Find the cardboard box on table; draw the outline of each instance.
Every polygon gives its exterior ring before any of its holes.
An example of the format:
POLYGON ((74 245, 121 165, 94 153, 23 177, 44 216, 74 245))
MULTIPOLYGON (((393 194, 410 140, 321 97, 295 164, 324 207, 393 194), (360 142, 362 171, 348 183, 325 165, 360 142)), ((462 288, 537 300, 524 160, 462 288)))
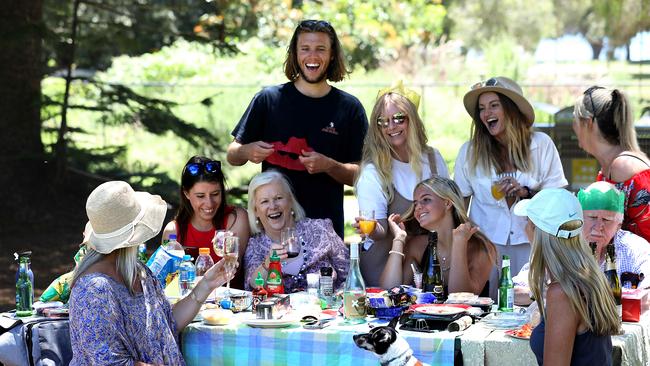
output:
POLYGON ((642 289, 625 289, 624 287, 622 295, 622 320, 628 322, 638 322, 642 314, 646 312, 650 306, 650 290, 642 289))

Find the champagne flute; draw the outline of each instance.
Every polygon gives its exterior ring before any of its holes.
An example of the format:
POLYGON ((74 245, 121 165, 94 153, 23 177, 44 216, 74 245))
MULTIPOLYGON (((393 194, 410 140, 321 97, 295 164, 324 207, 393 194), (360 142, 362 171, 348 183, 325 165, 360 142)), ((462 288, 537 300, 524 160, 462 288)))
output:
POLYGON ((219 230, 215 232, 215 235, 212 242, 214 251, 216 255, 217 256, 223 258, 224 256, 224 242, 225 238, 234 235, 231 231, 225 230, 219 230))
POLYGON ((230 296, 230 280, 235 274, 236 270, 236 266, 239 253, 239 237, 232 235, 226 236, 223 242, 223 248, 224 268, 226 272, 227 280, 225 296, 230 296))
POLYGON ((364 249, 368 249, 374 242, 369 236, 374 230, 376 225, 376 221, 374 217, 374 210, 359 210, 359 226, 360 230, 364 237, 362 241, 364 249))
POLYGON ((300 248, 298 244, 298 241, 296 237, 295 229, 291 227, 288 227, 281 230, 281 243, 286 250, 287 250, 287 254, 288 258, 293 258, 298 256, 300 252, 300 248))

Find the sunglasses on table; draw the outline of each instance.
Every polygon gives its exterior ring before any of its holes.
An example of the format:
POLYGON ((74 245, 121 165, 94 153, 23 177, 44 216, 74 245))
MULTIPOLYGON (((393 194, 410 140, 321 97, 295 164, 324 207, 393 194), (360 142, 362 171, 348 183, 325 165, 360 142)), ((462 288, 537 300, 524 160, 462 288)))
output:
POLYGON ((185 169, 190 175, 195 176, 199 175, 202 173, 212 174, 217 172, 221 170, 221 165, 220 161, 206 161, 208 162, 195 163, 191 163, 186 165, 185 169))
POLYGON ((389 117, 379 116, 376 121, 379 127, 385 128, 389 127, 389 124, 391 120, 395 125, 399 125, 403 124, 406 120, 407 119, 407 115, 405 113, 400 112, 396 113, 392 116, 389 117))
POLYGON ((479 82, 473 85, 472 84, 471 90, 472 90, 484 87, 497 86, 499 85, 499 83, 498 79, 494 78, 487 79, 489 80, 479 82))

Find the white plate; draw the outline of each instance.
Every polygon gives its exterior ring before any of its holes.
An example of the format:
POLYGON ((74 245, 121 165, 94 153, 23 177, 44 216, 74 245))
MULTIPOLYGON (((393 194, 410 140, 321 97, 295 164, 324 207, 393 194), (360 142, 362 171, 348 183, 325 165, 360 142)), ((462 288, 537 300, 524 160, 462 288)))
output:
POLYGON ((283 318, 279 319, 264 319, 248 318, 242 320, 242 323, 252 327, 263 328, 278 328, 287 327, 297 323, 295 319, 290 318, 284 319, 283 318))
POLYGON ((415 311, 421 313, 431 315, 451 315, 461 313, 466 311, 466 309, 458 307, 441 305, 434 305, 430 306, 422 306, 415 309, 415 311))

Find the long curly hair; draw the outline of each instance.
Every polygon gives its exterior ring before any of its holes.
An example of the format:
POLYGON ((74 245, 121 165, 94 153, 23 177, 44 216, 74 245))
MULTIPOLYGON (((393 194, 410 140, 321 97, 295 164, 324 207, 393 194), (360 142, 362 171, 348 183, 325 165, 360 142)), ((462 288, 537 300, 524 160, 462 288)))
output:
POLYGON ((526 118, 513 101, 503 94, 496 92, 504 111, 505 136, 508 142, 505 146, 499 143, 489 132, 486 126, 480 119, 479 107, 477 102, 475 116, 470 139, 471 143, 470 165, 475 169, 469 169, 473 171, 480 168, 487 175, 494 168, 497 174, 505 172, 508 161, 518 170, 523 172, 532 170, 532 164, 530 147, 532 139, 532 128, 528 123, 526 118), (504 154, 509 161, 503 160, 504 154))
MULTIPOLYGON (((423 122, 418 114, 415 106, 405 97, 397 93, 389 92, 379 97, 374 105, 371 115, 368 132, 365 138, 362 155, 361 170, 370 163, 374 165, 381 180, 382 187, 387 196, 387 201, 392 202, 394 195, 392 180, 392 158, 397 155, 394 149, 383 132, 381 127, 377 124, 377 120, 392 102, 401 112, 406 114, 408 121, 407 148, 410 166, 420 181, 422 177, 422 164, 421 159, 423 153, 433 153, 433 149, 427 146, 428 140, 423 122)), ((436 173, 436 167, 431 166, 432 173, 436 173)))

